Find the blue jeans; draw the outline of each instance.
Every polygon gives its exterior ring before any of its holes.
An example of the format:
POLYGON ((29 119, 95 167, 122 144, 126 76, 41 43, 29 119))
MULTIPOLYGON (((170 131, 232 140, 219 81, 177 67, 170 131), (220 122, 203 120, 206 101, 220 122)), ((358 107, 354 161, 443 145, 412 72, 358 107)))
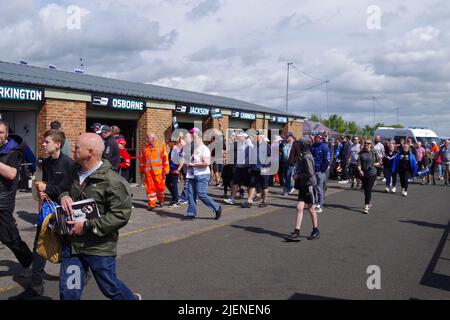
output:
POLYGON ((137 298, 129 288, 117 278, 116 271, 116 256, 71 255, 71 250, 69 245, 64 245, 62 252, 62 258, 60 272, 60 278, 59 287, 61 300, 80 300, 85 284, 85 274, 90 268, 99 288, 105 296, 113 300, 137 300, 137 298))
POLYGON ((184 201, 188 201, 188 194, 187 196, 188 188, 188 179, 185 178, 184 181, 183 186, 183 190, 179 198, 179 200, 184 201))
POLYGON ((315 173, 317 181, 317 185, 314 188, 315 197, 316 201, 316 204, 320 205, 321 207, 323 206, 324 198, 324 194, 326 178, 326 172, 321 172, 319 171, 315 173))
POLYGON ((284 183, 283 192, 285 193, 289 193, 292 189, 293 188, 292 183, 292 178, 294 167, 295 166, 286 166, 284 169, 283 173, 284 183))
POLYGON ((187 212, 187 216, 197 216, 196 195, 202 202, 216 213, 220 207, 213 199, 208 196, 207 191, 210 178, 210 174, 205 174, 203 175, 194 176, 194 178, 188 179, 188 191, 187 193, 189 202, 187 212))
POLYGON ((384 170, 384 172, 386 180, 386 187, 390 187, 392 180, 392 187, 396 187, 397 179, 397 174, 392 172, 388 167, 385 167, 384 170))

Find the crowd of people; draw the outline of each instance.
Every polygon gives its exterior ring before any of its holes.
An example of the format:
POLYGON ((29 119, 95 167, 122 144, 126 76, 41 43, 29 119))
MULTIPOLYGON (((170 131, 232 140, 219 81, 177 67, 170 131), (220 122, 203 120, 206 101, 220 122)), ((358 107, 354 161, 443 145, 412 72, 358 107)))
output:
MULTIPOLYGON (((198 200, 204 203, 216 221, 221 218, 223 209, 207 192, 211 185, 223 188, 224 205, 237 205, 239 197, 241 208, 266 207, 270 204, 268 187, 280 185, 280 196, 286 197, 297 190, 297 213, 293 232, 284 239, 289 242, 299 242, 304 208, 309 211, 313 228, 307 240, 314 240, 320 237, 317 213, 323 213, 328 179, 336 179, 341 184, 351 183, 351 188, 361 188, 364 192, 364 205, 362 212, 368 214, 372 204, 372 189, 377 182, 385 181, 385 192, 395 193, 399 177, 402 195, 407 197, 408 185, 414 178, 423 184, 436 184, 436 177, 444 179, 444 185, 448 187, 450 180, 450 149, 448 139, 440 145, 435 141, 430 147, 408 139, 404 141, 381 141, 380 137, 361 138, 354 136, 329 137, 327 132, 318 132, 309 137, 296 138, 291 132, 269 137, 257 130, 235 131, 226 136, 219 130, 214 131, 207 147, 204 142, 204 133, 195 127, 190 130, 175 132, 167 142, 150 131, 146 135, 146 145, 142 147, 137 158, 139 172, 146 191, 147 210, 153 211, 166 205, 175 209, 187 203, 185 220, 195 220, 198 213, 198 200), (165 197, 166 187, 170 193, 170 203, 166 204, 165 197)), ((94 124, 91 132, 78 135, 74 148, 74 159, 70 157, 67 139, 58 121, 44 135, 43 148, 47 155, 40 165, 42 180, 35 183, 41 210, 49 200, 61 206, 69 216, 73 211, 72 203, 91 197, 96 201, 100 215, 100 219, 71 221, 71 234, 62 238, 60 292, 60 299, 80 299, 84 287, 92 274, 105 296, 112 299, 140 299, 139 294, 134 293, 116 276, 115 261, 119 229, 126 225, 132 213, 132 195, 129 183, 132 158, 126 150, 126 140, 117 126, 94 124), (78 287, 73 287, 68 280, 74 267, 79 271, 78 287)), ((23 161, 26 145, 9 136, 8 124, 0 119, 0 241, 10 248, 23 268, 32 268, 31 283, 24 296, 43 295, 42 275, 46 260, 38 254, 36 248, 43 222, 39 221, 33 250, 21 239, 13 216, 19 164, 23 161)))

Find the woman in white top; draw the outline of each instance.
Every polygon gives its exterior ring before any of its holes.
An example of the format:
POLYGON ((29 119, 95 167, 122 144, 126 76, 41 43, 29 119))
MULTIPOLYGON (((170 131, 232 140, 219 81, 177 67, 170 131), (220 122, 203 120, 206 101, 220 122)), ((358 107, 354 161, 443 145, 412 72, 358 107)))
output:
POLYGON ((187 165, 187 172, 188 188, 187 193, 189 205, 187 211, 187 219, 194 219, 197 214, 197 207, 195 199, 195 194, 207 206, 212 209, 215 215, 215 220, 219 219, 221 215, 222 209, 213 199, 209 197, 207 193, 210 177, 210 166, 211 154, 209 148, 202 142, 202 134, 198 128, 194 128, 190 131, 193 135, 194 139, 194 150, 189 162, 187 165))

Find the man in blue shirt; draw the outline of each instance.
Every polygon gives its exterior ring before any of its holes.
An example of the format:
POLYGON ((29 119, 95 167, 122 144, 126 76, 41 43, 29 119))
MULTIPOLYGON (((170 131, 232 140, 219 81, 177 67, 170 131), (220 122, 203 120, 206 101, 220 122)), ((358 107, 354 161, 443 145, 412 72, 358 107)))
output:
POLYGON ((330 163, 330 152, 329 148, 327 144, 323 142, 323 136, 317 133, 314 137, 314 144, 312 145, 311 152, 313 156, 315 165, 315 173, 317 181, 317 184, 314 189, 315 197, 316 201, 316 212, 321 213, 322 211, 323 203, 325 195, 324 193, 326 180, 326 173, 330 163))

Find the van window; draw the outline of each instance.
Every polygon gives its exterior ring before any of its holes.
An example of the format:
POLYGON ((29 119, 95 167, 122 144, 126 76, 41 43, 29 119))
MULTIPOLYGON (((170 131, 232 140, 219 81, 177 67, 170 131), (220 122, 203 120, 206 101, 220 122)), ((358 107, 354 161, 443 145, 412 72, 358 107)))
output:
POLYGON ((439 146, 439 140, 438 138, 426 137, 416 137, 417 139, 417 141, 421 142, 422 146, 425 148, 431 148, 432 144, 432 141, 436 141, 436 142, 439 146))
POLYGON ((402 139, 406 142, 406 136, 395 136, 394 139, 395 140, 398 145, 402 139))

